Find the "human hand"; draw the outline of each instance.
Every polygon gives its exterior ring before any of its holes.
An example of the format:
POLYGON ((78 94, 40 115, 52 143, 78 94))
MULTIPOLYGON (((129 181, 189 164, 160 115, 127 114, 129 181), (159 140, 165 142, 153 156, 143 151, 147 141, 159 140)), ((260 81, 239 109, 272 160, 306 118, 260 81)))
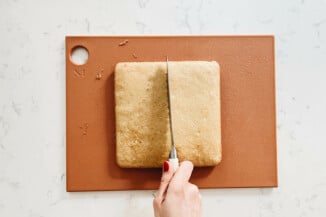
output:
POLYGON ((202 217, 202 210, 201 197, 197 186, 189 182, 189 180, 193 170, 193 165, 191 162, 187 161, 182 162, 176 172, 174 173, 173 169, 170 163, 168 161, 164 162, 163 172, 160 185, 153 202, 154 211, 155 217, 202 217))

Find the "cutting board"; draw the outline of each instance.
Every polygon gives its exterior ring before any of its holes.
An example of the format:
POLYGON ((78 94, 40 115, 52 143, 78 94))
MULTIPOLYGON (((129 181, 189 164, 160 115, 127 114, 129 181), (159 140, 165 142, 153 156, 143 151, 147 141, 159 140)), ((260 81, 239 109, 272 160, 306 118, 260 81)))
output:
POLYGON ((142 189, 156 189, 159 185, 161 173, 161 169, 122 169, 116 164, 115 149, 114 85, 114 68, 116 63, 126 61, 164 61, 167 54, 171 61, 194 60, 216 61, 220 64, 221 72, 221 91, 222 161, 217 167, 195 168, 190 181, 202 188, 257 187, 277 187, 276 119, 275 108, 275 77, 274 54, 274 36, 268 36, 116 36, 100 37, 66 36, 66 151, 67 191, 121 190, 142 189), (71 55, 72 50, 79 46, 86 48, 89 54, 88 61, 83 65, 77 65, 72 62, 71 55))

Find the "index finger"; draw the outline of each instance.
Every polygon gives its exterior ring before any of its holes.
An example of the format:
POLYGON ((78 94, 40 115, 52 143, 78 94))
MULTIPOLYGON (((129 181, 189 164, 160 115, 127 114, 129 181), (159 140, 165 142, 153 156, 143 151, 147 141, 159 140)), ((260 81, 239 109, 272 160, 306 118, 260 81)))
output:
POLYGON ((170 169, 162 174, 161 181, 159 188, 156 194, 156 198, 158 198, 158 200, 162 201, 165 193, 173 176, 174 172, 172 167, 168 161, 167 161, 163 163, 166 164, 168 164, 168 166, 170 169))
POLYGON ((185 161, 181 163, 180 166, 174 175, 170 183, 170 187, 174 188, 175 189, 182 189, 185 184, 188 183, 192 173, 193 169, 193 164, 189 161, 185 161))

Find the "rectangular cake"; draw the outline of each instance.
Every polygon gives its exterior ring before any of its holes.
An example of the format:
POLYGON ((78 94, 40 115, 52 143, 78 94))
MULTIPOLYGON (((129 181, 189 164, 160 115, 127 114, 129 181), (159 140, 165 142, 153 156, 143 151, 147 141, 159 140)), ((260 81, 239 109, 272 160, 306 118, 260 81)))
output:
MULTIPOLYGON (((167 83, 167 71, 166 62, 121 62, 115 66, 115 105, 116 127, 116 154, 118 166, 125 168, 146 168, 161 167, 164 161, 168 160, 171 147, 171 142, 169 122, 167 83)), ((213 166, 218 164, 221 160, 222 153, 221 144, 220 90, 220 69, 218 63, 214 61, 184 61, 174 62, 170 61, 169 65, 171 105, 174 139, 175 144, 180 162, 186 160, 192 161, 195 166, 213 166)))

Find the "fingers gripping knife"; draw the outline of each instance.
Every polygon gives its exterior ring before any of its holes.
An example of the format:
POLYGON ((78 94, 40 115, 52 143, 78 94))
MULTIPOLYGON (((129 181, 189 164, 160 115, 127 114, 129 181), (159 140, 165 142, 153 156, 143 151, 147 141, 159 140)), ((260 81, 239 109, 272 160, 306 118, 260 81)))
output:
POLYGON ((171 141, 171 149, 169 157, 169 161, 175 171, 178 169, 179 165, 179 161, 177 156, 177 152, 175 147, 173 134, 172 115, 171 104, 170 85, 170 76, 168 62, 168 56, 166 56, 167 77, 167 88, 168 98, 169 116, 170 129, 171 141))

